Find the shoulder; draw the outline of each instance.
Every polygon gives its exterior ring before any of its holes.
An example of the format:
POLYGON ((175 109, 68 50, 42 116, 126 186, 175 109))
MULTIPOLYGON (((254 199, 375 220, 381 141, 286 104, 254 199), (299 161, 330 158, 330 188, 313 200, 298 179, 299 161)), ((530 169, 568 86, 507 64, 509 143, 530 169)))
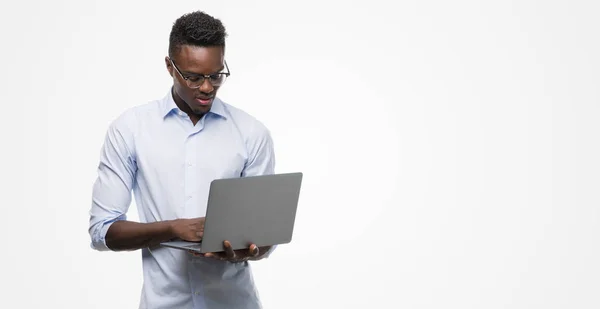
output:
POLYGON ((136 138, 142 130, 140 130, 141 124, 150 117, 157 115, 160 105, 160 101, 152 101, 127 108, 115 117, 110 124, 107 131, 106 142, 115 147, 122 150, 131 156, 135 157, 137 151, 136 148, 136 138))
POLYGON ((123 133, 128 133, 135 134, 138 127, 140 123, 152 117, 156 117, 159 115, 161 104, 161 100, 155 100, 133 106, 126 109, 122 112, 116 116, 116 117, 110 124, 110 130, 116 130, 123 133))
POLYGON ((245 111, 235 106, 225 102, 221 101, 226 112, 228 116, 238 129, 241 134, 248 139, 253 140, 259 139, 270 138, 271 133, 268 127, 260 120, 256 117, 245 111))

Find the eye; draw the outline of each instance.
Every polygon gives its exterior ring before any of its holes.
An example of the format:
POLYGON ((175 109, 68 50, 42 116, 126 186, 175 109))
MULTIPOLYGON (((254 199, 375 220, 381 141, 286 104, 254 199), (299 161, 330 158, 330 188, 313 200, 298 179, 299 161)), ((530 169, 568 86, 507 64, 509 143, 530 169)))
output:
POLYGON ((201 77, 197 76, 188 76, 187 79, 192 82, 196 82, 201 80, 201 77))
POLYGON ((211 76, 210 74, 210 79, 216 81, 220 80, 222 78, 222 74, 212 74, 211 76))

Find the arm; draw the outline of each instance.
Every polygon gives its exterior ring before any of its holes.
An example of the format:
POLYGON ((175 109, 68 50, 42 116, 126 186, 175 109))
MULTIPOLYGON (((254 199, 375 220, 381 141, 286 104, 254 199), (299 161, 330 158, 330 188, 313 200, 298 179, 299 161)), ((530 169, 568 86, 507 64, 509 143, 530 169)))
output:
POLYGON ((120 220, 112 224, 108 230, 106 236, 106 244, 109 249, 114 251, 135 250, 160 244, 160 242, 166 241, 175 237, 172 229, 170 226, 170 222, 166 221, 149 223, 139 223, 130 221, 120 220))
POLYGON ((242 172, 241 176, 244 177, 264 175, 275 174, 275 157, 273 140, 269 131, 263 126, 258 126, 254 131, 248 142, 249 156, 248 160, 242 172))
POLYGON ((190 241, 200 241, 203 235, 204 218, 196 218, 192 219, 180 219, 147 223, 140 223, 122 220, 113 223, 109 229, 106 238, 107 245, 110 249, 115 251, 126 250, 134 250, 158 245, 162 242, 170 240, 175 238, 179 238, 190 241))
POLYGON ((92 243, 92 248, 101 251, 111 251, 134 250, 151 246, 176 237, 182 237, 191 240, 200 240, 203 218, 178 220, 148 223, 140 223, 128 221, 126 215, 132 199, 131 194, 137 171, 136 158, 133 145, 133 132, 129 129, 133 122, 131 114, 124 114, 111 124, 106 134, 105 141, 102 147, 98 169, 98 176, 94 184, 92 198, 92 204, 90 212, 89 231, 92 243), (186 235, 181 231, 188 227, 186 235))

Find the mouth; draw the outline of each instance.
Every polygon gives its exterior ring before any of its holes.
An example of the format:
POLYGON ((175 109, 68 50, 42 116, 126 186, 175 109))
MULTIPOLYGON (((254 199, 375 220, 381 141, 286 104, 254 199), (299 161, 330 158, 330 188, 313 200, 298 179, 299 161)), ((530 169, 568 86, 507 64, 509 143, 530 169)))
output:
POLYGON ((204 106, 210 105, 214 97, 197 97, 196 99, 195 97, 195 102, 196 102, 201 105, 204 106))

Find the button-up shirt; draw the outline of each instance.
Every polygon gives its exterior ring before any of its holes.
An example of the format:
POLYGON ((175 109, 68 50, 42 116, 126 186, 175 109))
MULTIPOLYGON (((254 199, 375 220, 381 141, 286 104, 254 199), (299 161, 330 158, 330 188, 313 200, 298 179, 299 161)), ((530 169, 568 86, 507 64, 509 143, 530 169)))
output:
MULTIPOLYGON (((126 220, 133 193, 138 211, 139 219, 143 223, 205 216, 210 182, 215 179, 270 174, 274 173, 274 149, 270 133, 262 123, 244 111, 215 98, 211 110, 194 125, 188 116, 177 107, 170 91, 164 98, 128 109, 110 124, 101 150, 97 179, 94 185, 90 215, 89 230, 92 248, 101 251, 109 251, 105 241, 105 236, 110 225, 117 220, 126 220)), ((142 249, 143 283, 139 308, 200 308, 204 309, 261 308, 258 292, 255 287, 249 262, 233 263, 193 256, 186 251, 158 246, 142 249)))

